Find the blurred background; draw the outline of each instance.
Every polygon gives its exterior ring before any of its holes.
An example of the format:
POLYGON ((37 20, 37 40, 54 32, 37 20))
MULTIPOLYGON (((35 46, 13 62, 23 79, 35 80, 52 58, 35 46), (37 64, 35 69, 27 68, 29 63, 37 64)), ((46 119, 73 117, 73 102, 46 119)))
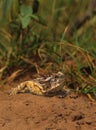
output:
POLYGON ((63 71, 66 75, 66 81, 67 86, 70 86, 79 90, 79 89, 84 93, 93 93, 96 97, 96 0, 86 0, 88 1, 80 0, 23 0, 0 0, 0 79, 4 79, 8 78, 8 82, 13 80, 21 74, 23 75, 28 70, 28 75, 34 73, 42 73, 44 74, 49 72, 58 71, 63 71), (87 85, 87 90, 86 88, 87 85))
POLYGON ((1 0, 0 3, 0 16, 1 14, 0 21, 0 67, 2 67, 6 65, 4 64, 8 64, 5 66, 14 66, 16 67, 25 65, 26 61, 25 58, 29 58, 28 59, 32 58, 34 63, 34 58, 37 57, 36 65, 38 61, 42 61, 42 63, 44 63, 50 61, 54 62, 53 60, 55 54, 55 59, 59 59, 58 60, 57 62, 61 62, 63 56, 63 59, 66 59, 66 54, 63 54, 64 51, 69 50, 72 48, 60 46, 61 41, 64 46, 68 44, 76 45, 77 48, 80 47, 84 49, 84 51, 88 51, 91 55, 92 57, 96 59, 96 5, 96 1, 94 0, 89 0, 85 1, 79 0, 46 0, 46 2, 43 0, 5 0, 1 0), (62 48, 60 51, 60 47, 62 48), (60 58, 56 58, 56 56, 58 57, 60 58))

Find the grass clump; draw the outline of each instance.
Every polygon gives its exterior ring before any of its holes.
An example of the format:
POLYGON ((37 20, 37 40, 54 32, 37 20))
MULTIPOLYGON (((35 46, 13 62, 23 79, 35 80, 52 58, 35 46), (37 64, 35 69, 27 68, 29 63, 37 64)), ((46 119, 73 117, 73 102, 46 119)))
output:
POLYGON ((0 29, 0 72, 1 79, 11 76, 15 71, 15 77, 19 71, 19 74, 26 69, 31 68, 36 72, 39 73, 42 71, 46 73, 49 71, 53 72, 54 71, 62 71, 65 73, 66 81, 66 86, 78 92, 86 94, 90 94, 94 97, 96 97, 96 88, 95 90, 96 82, 96 48, 95 39, 96 41, 95 32, 95 26, 96 20, 95 20, 93 4, 90 4, 90 0, 86 1, 68 0, 58 0, 60 1, 52 0, 46 0, 46 3, 44 0, 38 1, 39 0, 25 1, 21 0, 21 2, 18 0, 5 0, 0 2, 0 16, 1 14, 0 24, 1 28, 0 29), (76 7, 74 10, 74 6, 76 7), (39 11, 38 9, 39 6, 39 11))

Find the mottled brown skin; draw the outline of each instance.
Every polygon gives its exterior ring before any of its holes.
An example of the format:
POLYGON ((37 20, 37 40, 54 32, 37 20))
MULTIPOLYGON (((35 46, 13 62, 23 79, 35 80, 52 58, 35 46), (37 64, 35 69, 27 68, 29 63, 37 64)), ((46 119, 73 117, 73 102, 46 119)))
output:
POLYGON ((57 72, 59 73, 56 73, 45 78, 46 77, 42 77, 30 80, 31 81, 26 81, 21 83, 15 88, 13 88, 10 94, 10 95, 14 95, 18 93, 24 93, 28 92, 36 95, 48 95, 48 96, 57 94, 57 92, 62 91, 64 91, 64 88, 63 90, 65 83, 65 75, 61 72, 57 72))

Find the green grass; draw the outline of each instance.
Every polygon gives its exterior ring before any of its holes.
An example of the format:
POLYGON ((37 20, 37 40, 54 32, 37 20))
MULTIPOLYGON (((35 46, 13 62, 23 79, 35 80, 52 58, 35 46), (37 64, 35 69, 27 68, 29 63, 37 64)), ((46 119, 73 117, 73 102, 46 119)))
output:
POLYGON ((2 7, 5 9, 5 13, 2 9, 0 3, 0 12, 1 17, 0 22, 0 60, 0 74, 1 78, 9 76, 15 71, 22 68, 31 67, 35 68, 36 72, 45 71, 63 71, 69 80, 65 84, 72 89, 85 94, 90 94, 94 97, 96 97, 96 42, 95 44, 96 38, 96 21, 94 17, 93 17, 79 29, 77 31, 74 26, 74 28, 72 37, 66 33, 68 29, 79 17, 83 17, 86 11, 88 4, 89 0, 88 1, 66 0, 46 0, 46 3, 44 0, 40 0, 40 5, 39 10, 37 14, 31 14, 31 6, 24 6, 24 11, 21 7, 16 0, 13 1, 13 5, 11 5, 11 0, 4 1, 9 2, 11 6, 7 5, 2 7), (22 11, 26 17, 22 16, 22 11), (5 19, 2 19, 3 14, 5 17, 5 19), (30 12, 26 12, 26 8, 30 12), (14 67, 16 69, 11 69, 14 67), (21 10, 21 14, 19 13, 21 10), (9 74, 9 70, 11 70, 10 72, 9 74))

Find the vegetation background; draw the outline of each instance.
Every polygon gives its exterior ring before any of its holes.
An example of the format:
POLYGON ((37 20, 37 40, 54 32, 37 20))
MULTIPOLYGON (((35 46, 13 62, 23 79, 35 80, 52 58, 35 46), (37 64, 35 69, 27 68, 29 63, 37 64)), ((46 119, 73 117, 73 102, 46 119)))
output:
POLYGON ((90 99, 96 98, 96 14, 96 1, 94 0, 80 1, 82 0, 45 0, 47 1, 41 0, 1 0, 0 3, 0 79, 4 81, 8 78, 8 82, 14 80, 19 75, 31 70, 34 73, 42 73, 40 72, 46 73, 56 71, 61 71, 65 73, 66 77, 66 86, 76 92, 81 93, 87 94, 90 99))

